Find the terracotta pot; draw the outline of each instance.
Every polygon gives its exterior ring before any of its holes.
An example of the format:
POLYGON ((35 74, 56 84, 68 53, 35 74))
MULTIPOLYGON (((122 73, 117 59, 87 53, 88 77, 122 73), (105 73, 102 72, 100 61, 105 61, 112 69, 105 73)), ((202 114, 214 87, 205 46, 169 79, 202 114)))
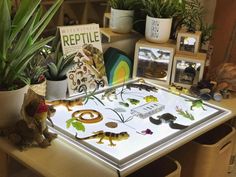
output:
POLYGON ((25 86, 19 89, 11 91, 0 91, 0 103, 1 107, 0 120, 0 127, 3 128, 8 127, 14 124, 20 117, 20 113, 21 107, 23 103, 24 98, 24 94, 27 93, 28 87, 29 89, 28 85, 25 86))
POLYGON ((133 21, 134 11, 132 10, 123 10, 115 9, 111 8, 111 12, 110 27, 113 32, 122 33, 129 33, 132 29, 133 25, 133 21))
POLYGON ((55 100, 64 99, 66 98, 67 86, 67 77, 66 79, 58 81, 47 80, 46 83, 46 99, 51 100, 55 100))
POLYGON ((147 41, 158 43, 164 43, 168 41, 170 36, 172 22, 172 18, 155 18, 147 16, 146 19, 145 37, 147 41))

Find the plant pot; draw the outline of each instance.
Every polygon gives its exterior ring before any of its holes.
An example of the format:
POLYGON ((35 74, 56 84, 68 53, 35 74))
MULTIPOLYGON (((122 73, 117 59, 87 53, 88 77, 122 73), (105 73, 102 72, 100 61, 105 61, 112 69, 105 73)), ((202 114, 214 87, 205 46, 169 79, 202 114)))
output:
POLYGON ((67 77, 66 79, 58 81, 46 80, 46 99, 51 100, 55 100, 64 99, 66 98, 67 86, 67 77))
POLYGON ((37 84, 31 84, 30 87, 33 91, 39 95, 45 96, 46 94, 46 80, 41 83, 37 84))
POLYGON ((28 87, 29 89, 28 85, 25 86, 19 89, 11 91, 0 91, 0 103, 1 107, 0 122, 0 128, 5 128, 15 124, 13 123, 17 123, 15 122, 20 119, 20 112, 23 102, 24 98, 24 94, 27 93, 28 87))
POLYGON ((172 22, 172 18, 155 18, 147 16, 146 19, 145 37, 147 41, 158 43, 164 43, 168 41, 170 36, 172 22))
POLYGON ((122 33, 128 33, 132 30, 133 24, 134 11, 132 10, 123 10, 115 9, 111 8, 111 12, 110 27, 113 32, 122 33))

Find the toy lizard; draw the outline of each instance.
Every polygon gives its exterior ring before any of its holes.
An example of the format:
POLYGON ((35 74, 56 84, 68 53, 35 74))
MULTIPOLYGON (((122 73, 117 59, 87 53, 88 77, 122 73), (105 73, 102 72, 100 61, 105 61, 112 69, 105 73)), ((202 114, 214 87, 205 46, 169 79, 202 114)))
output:
POLYGON ((151 91, 156 92, 158 89, 156 87, 147 85, 145 84, 141 84, 129 83, 131 84, 127 84, 126 87, 128 89, 134 88, 138 88, 140 90, 145 90, 149 92, 151 91))
POLYGON ((99 141, 96 143, 100 144, 103 144, 102 140, 104 139, 109 140, 110 143, 109 146, 113 146, 117 145, 112 142, 114 141, 118 141, 125 140, 129 138, 129 134, 126 132, 114 133, 110 132, 98 131, 99 132, 94 132, 94 135, 89 136, 87 137, 81 138, 77 137, 77 132, 75 136, 75 137, 78 141, 79 140, 97 139, 98 137, 99 141))
POLYGON ((205 112, 206 110, 203 106, 203 101, 200 99, 196 99, 198 100, 185 100, 191 102, 192 102, 192 104, 190 108, 192 111, 193 109, 194 108, 202 108, 205 112))
POLYGON ((68 111, 72 111, 72 107, 77 106, 83 105, 83 100, 80 98, 72 100, 59 100, 51 101, 47 101, 45 102, 49 105, 56 106, 64 106, 66 107, 68 111))

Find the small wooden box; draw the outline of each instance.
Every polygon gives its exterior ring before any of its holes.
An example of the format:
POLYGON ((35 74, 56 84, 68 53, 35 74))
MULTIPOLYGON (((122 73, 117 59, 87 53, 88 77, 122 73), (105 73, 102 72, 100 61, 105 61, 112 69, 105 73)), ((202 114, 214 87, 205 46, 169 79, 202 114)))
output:
POLYGON ((206 60, 206 54, 204 53, 199 53, 192 55, 188 55, 181 53, 176 53, 176 55, 174 57, 173 67, 172 72, 172 76, 171 83, 188 88, 192 87, 191 86, 191 85, 196 84, 203 78, 204 69, 206 60))
POLYGON ((136 44, 135 49, 135 53, 133 71, 133 78, 138 77, 144 78, 151 81, 156 83, 165 85, 169 85, 171 76, 171 71, 173 58, 175 51, 175 45, 171 40, 167 43, 161 44, 153 43, 149 42, 144 39, 140 39, 136 44))
POLYGON ((180 51, 186 53, 197 53, 199 50, 200 44, 201 32, 199 31, 194 32, 196 33, 185 32, 184 30, 180 30, 182 31, 178 32, 177 41, 177 51, 180 51))

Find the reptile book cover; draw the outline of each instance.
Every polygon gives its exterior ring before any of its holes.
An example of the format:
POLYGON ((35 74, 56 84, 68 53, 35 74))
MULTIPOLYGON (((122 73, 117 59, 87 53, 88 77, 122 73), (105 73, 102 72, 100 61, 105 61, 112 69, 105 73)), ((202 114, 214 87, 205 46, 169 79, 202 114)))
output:
POLYGON ((68 89, 69 97, 74 96, 79 94, 83 94, 93 90, 105 87, 107 84, 107 79, 105 69, 101 40, 100 33, 99 24, 88 24, 86 25, 80 25, 59 27, 60 36, 62 47, 63 54, 68 54, 76 51, 77 53, 74 59, 76 63, 67 73, 68 81, 68 89))

